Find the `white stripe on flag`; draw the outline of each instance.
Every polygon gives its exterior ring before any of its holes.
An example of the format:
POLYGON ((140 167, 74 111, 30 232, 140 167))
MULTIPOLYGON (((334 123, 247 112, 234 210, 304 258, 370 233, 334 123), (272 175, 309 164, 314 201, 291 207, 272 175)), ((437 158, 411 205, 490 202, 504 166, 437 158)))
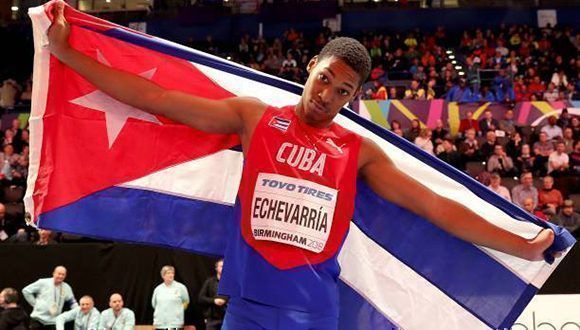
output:
POLYGON ((391 321, 404 329, 413 329, 448 330, 452 329, 465 330, 489 329, 489 327, 442 292, 417 273, 381 247, 364 234, 355 224, 351 223, 348 236, 340 253, 338 259, 341 269, 340 279, 356 291, 391 321), (415 317, 420 314, 426 317, 415 317))
POLYGON ((224 150, 214 154, 170 167, 156 172, 135 180, 117 185, 121 187, 141 189, 194 199, 230 205, 234 205, 242 173, 243 157, 241 152, 229 150, 224 150))

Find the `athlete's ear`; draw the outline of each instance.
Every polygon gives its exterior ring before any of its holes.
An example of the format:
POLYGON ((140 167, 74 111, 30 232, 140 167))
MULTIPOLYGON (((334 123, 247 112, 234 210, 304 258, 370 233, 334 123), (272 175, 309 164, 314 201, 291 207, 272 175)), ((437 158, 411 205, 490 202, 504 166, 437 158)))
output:
POLYGON ((309 74, 314 67, 315 67, 318 62, 318 55, 317 55, 313 57, 309 62, 306 69, 309 74))

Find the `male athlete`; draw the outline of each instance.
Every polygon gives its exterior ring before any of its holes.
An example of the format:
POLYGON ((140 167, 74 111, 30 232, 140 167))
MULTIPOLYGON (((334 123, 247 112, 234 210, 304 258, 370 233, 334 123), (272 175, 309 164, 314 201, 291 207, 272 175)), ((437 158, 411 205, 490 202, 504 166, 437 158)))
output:
POLYGON ((223 329, 336 329, 338 321, 338 303, 337 280, 339 269, 336 257, 347 232, 353 212, 357 177, 364 180, 380 196, 414 212, 461 239, 530 260, 542 260, 544 251, 553 242, 554 232, 544 229, 534 240, 527 240, 493 225, 458 203, 435 194, 397 169, 387 155, 374 143, 333 123, 338 111, 359 92, 370 71, 370 58, 365 48, 353 38, 339 38, 331 41, 307 65, 309 76, 298 104, 281 108, 271 107, 254 98, 236 97, 220 100, 211 100, 163 88, 141 77, 105 66, 74 49, 68 44, 69 28, 63 15, 64 7, 59 1, 54 8, 54 21, 49 31, 49 47, 54 56, 80 74, 99 89, 120 101, 155 115, 160 115, 208 133, 238 134, 241 140, 245 161, 236 207, 236 229, 227 249, 222 279, 219 284, 221 293, 230 297, 223 329))

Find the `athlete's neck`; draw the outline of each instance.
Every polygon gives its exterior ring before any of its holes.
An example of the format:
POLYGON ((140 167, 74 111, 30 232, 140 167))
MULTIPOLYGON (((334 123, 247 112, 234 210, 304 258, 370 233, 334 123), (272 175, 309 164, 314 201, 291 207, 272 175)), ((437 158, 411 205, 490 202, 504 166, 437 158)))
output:
POLYGON ((331 125, 333 121, 331 120, 322 122, 309 119, 307 115, 305 113, 302 99, 301 99, 294 109, 295 113, 300 121, 309 126, 316 128, 327 128, 331 125))

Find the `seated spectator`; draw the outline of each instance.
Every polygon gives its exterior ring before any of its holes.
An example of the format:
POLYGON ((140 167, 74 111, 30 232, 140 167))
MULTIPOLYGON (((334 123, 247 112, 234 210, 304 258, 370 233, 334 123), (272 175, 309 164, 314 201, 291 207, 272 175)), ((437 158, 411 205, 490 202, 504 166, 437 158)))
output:
POLYGON ((43 229, 38 230, 39 238, 34 244, 39 245, 52 245, 57 243, 53 238, 52 231, 43 229))
POLYGON ((565 152, 565 146, 564 142, 558 142, 556 145, 556 150, 550 154, 548 161, 548 173, 553 176, 566 176, 569 172, 569 156, 565 152))
POLYGON ((417 119, 413 119, 411 122, 411 126, 405 133, 405 138, 410 141, 414 142, 416 137, 418 137, 421 132, 421 130, 420 121, 417 119))
POLYGON ((530 145, 528 144, 524 144, 522 145, 521 154, 517 157, 516 158, 516 166, 518 170, 520 173, 527 172, 531 172, 533 169, 535 160, 535 156, 532 155, 530 145))
POLYGON ((574 204, 572 200, 564 200, 563 205, 557 216, 551 221, 557 225, 565 228, 573 234, 576 238, 580 237, 580 214, 574 211, 574 204))
POLYGON ((433 149, 435 149, 431 140, 431 136, 432 134, 430 129, 429 128, 425 128, 423 129, 422 129, 419 136, 415 138, 414 142, 419 148, 432 155, 434 155, 433 149))
POLYGON ((487 172, 495 172, 502 176, 514 176, 514 166, 512 158, 507 155, 504 150, 502 146, 498 144, 499 145, 495 145, 493 156, 492 154, 487 162, 487 172))
POLYGON ((445 100, 448 102, 454 102, 463 103, 472 102, 473 94, 471 90, 467 85, 465 79, 459 79, 458 84, 454 85, 447 93, 445 100))
POLYGON ((412 80, 410 87, 406 89, 404 99, 425 100, 426 98, 425 94, 425 90, 422 88, 420 88, 420 84, 418 80, 412 80))
POLYGON ((135 316, 133 311, 129 309, 124 307, 124 302, 122 297, 119 293, 115 293, 110 296, 109 303, 110 308, 102 312, 99 327, 99 329, 106 330, 133 330, 135 326, 135 316))
POLYGON ((525 210, 531 214, 532 214, 538 218, 545 221, 549 221, 547 215, 540 210, 537 210, 534 206, 534 202, 532 198, 526 198, 524 201, 522 206, 524 210, 525 210))
POLYGON ((559 117, 557 121, 557 125, 563 129, 569 126, 571 117, 567 109, 565 107, 561 112, 559 117))
POLYGON ((537 100, 542 100, 546 88, 544 84, 541 80, 539 76, 535 76, 534 78, 533 76, 533 80, 528 87, 528 91, 530 94, 535 96, 537 100))
POLYGON ((573 132, 572 128, 568 127, 566 127, 563 132, 563 137, 562 142, 564 143, 565 147, 565 153, 569 154, 573 152, 574 148, 574 143, 573 132))
POLYGON ((576 175, 580 175, 580 140, 577 140, 574 146, 574 150, 570 155, 570 168, 572 173, 576 175))
POLYGON ((576 116, 574 116, 570 119, 570 123, 569 127, 572 128, 573 132, 573 135, 575 140, 579 140, 580 138, 580 117, 576 116))
POLYGON ((497 172, 496 174, 495 172, 491 174, 491 179, 490 184, 488 188, 493 191, 507 200, 511 202, 511 196, 509 191, 506 187, 501 185, 501 177, 497 172))
POLYGON ((497 145, 498 145, 497 140, 495 133, 495 131, 490 130, 485 134, 486 140, 482 145, 480 149, 480 152, 482 157, 484 161, 487 161, 491 156, 494 152, 496 144, 497 145))
POLYGON ((0 87, 0 107, 8 109, 13 109, 16 102, 16 97, 20 90, 20 87, 16 81, 12 79, 6 79, 0 87))
POLYGON ((484 136, 488 131, 494 131, 498 129, 499 129, 499 122, 494 118, 493 117, 493 113, 488 109, 484 111, 484 118, 479 121, 479 126, 480 130, 484 136))
POLYGON ((507 102, 515 100, 515 96, 512 83, 508 78, 504 69, 500 69, 498 74, 492 82, 492 89, 494 92, 499 103, 500 102, 507 102))
POLYGON ((554 102, 558 100, 559 98, 559 92, 555 85, 553 83, 549 83, 548 86, 548 87, 544 93, 543 94, 543 100, 550 102, 554 102))
POLYGON ((557 189, 553 188, 554 180, 551 176, 547 176, 543 178, 543 187, 538 193, 538 207, 542 210, 546 208, 550 210, 549 214, 555 214, 557 209, 563 204, 563 198, 561 192, 557 189))
POLYGON ((25 330, 29 329, 30 317, 23 308, 19 306, 19 296, 18 291, 12 288, 4 288, 0 293, 0 306, 3 310, 0 311, 0 329, 5 330, 25 330))
POLYGON ((400 129, 398 130, 402 129, 400 122, 397 120, 392 120, 390 124, 391 130, 392 131, 396 131, 394 130, 400 129))
POLYGON ((434 145, 438 145, 442 143, 444 138, 446 138, 449 133, 447 129, 444 128, 443 122, 441 119, 437 119, 435 128, 432 132, 432 140, 434 144, 434 145))
POLYGON ((428 80, 426 91, 426 99, 428 100, 432 100, 436 98, 436 94, 435 90, 436 86, 436 79, 433 78, 428 80))
POLYGON ((24 228, 19 228, 15 234, 10 237, 7 241, 7 243, 16 244, 26 244, 30 243, 28 236, 28 234, 24 228))
POLYGON ((524 207, 524 202, 527 198, 531 198, 533 203, 532 210, 535 209, 538 203, 538 190, 533 185, 533 176, 531 172, 525 172, 520 175, 520 184, 516 185, 512 190, 512 200, 515 204, 521 206, 519 207, 524 207))
POLYGON ((539 140, 534 144, 533 148, 535 156, 534 171, 540 173, 541 176, 547 173, 547 163, 550 155, 554 150, 553 144, 548 140, 548 135, 544 132, 539 133, 539 140))
POLYGON ((461 155, 463 164, 473 161, 478 161, 481 159, 479 147, 478 142, 475 137, 475 131, 476 130, 472 129, 467 130, 465 135, 466 137, 461 143, 459 148, 459 152, 461 155))
POLYGON ((515 160, 520 156, 522 151, 523 141, 520 133, 517 131, 510 135, 510 138, 506 145, 506 153, 515 160))
POLYGON ((469 111, 466 114, 466 118, 462 119, 460 122, 459 133, 463 134, 469 129, 473 129, 476 133, 480 131, 479 125, 477 120, 473 119, 473 112, 469 111))
POLYGON ((510 109, 506 111, 506 112, 503 119, 499 121, 499 125, 497 129, 501 130, 501 131, 505 132, 506 136, 513 136, 516 132, 516 127, 514 119, 514 110, 510 109))
POLYGON ((64 330, 65 323, 74 320, 74 330, 95 330, 99 329, 100 313, 94 306, 94 302, 92 297, 85 295, 79 301, 79 305, 59 315, 55 318, 56 324, 56 330, 64 330))
POLYGON ((562 128, 556 125, 557 121, 556 116, 552 116, 548 118, 548 124, 544 126, 541 128, 541 132, 542 132, 546 133, 548 141, 552 141, 563 138, 563 133, 562 128))
POLYGON ((452 139, 448 137, 444 137, 438 149, 437 157, 447 163, 456 168, 464 170, 464 165, 462 161, 461 156, 458 151, 457 151, 452 139))
POLYGON ((472 102, 497 102, 496 96, 493 93, 489 88, 488 86, 483 86, 480 92, 474 93, 472 98, 472 102))

